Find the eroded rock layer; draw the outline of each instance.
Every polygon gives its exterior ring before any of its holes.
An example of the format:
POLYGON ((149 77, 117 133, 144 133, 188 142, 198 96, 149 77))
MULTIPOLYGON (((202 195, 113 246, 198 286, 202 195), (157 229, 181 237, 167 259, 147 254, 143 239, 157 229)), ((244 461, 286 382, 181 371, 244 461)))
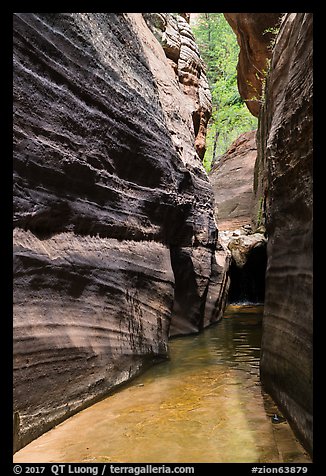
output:
POLYGON ((150 13, 144 15, 146 21, 156 37, 161 43, 167 57, 170 60, 172 67, 176 74, 176 78, 180 83, 185 94, 194 100, 195 107, 192 112, 193 124, 195 132, 195 144, 198 155, 203 158, 206 147, 206 134, 208 121, 211 115, 211 94, 205 72, 205 66, 200 56, 199 50, 190 26, 188 14, 182 14, 178 15, 169 13, 150 13))
POLYGON ((15 245, 15 345, 14 349, 15 401, 15 411, 19 413, 21 440, 23 445, 40 431, 40 424, 43 431, 50 428, 54 419, 58 421, 95 400, 100 395, 136 374, 142 366, 156 356, 165 356, 167 352, 167 336, 173 297, 174 280, 170 262, 169 248, 159 243, 140 242, 85 236, 81 237, 70 232, 60 233, 46 240, 41 240, 29 231, 16 229, 14 233, 15 245))
MULTIPOLYGON (((213 196, 208 179, 194 146, 198 132, 194 126, 193 115, 198 109, 199 94, 186 94, 168 58, 140 14, 84 13, 41 14, 22 13, 14 15, 14 265, 14 393, 15 449, 19 448, 55 424, 106 393, 111 388, 128 379, 150 361, 167 356, 167 339, 173 328, 186 332, 197 331, 220 316, 221 305, 213 301, 224 281, 219 278, 215 255, 217 233, 213 211, 213 196), (191 307, 183 299, 181 289, 191 296, 191 307)), ((178 16, 177 21, 186 30, 187 21, 178 16)))
POLYGON ((237 71, 238 88, 241 96, 246 102, 247 107, 254 116, 258 117, 260 108, 264 93, 263 86, 269 66, 269 60, 272 53, 272 49, 282 13, 223 13, 226 19, 236 34, 240 50, 237 71))
POLYGON ((264 385, 281 406, 306 447, 312 452, 312 320, 313 316, 312 273, 312 101, 313 94, 312 57, 312 13, 292 13, 285 16, 275 47, 266 88, 266 101, 261 111, 258 139, 257 176, 258 183, 256 189, 265 203, 266 225, 268 236, 268 257, 262 343, 261 374, 264 385))

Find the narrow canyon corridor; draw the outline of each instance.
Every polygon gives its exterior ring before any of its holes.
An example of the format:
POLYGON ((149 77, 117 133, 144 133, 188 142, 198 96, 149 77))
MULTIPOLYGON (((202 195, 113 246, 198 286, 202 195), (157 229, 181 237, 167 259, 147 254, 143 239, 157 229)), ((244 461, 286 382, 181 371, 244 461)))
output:
POLYGON ((240 306, 230 305, 222 322, 206 330, 199 335, 172 339, 170 343, 170 360, 156 365, 112 395, 67 420, 14 454, 14 462, 71 462, 105 462, 128 463, 159 462, 164 463, 219 462, 285 462, 308 463, 310 459, 296 439, 287 422, 273 423, 272 416, 280 412, 268 395, 262 391, 259 379, 259 364, 261 333, 262 306, 240 306))
POLYGON ((304 464, 313 462, 312 413, 312 201, 312 13, 66 13, 15 13, 13 24, 14 105, 13 112, 14 185, 13 200, 13 463, 267 463, 304 464))

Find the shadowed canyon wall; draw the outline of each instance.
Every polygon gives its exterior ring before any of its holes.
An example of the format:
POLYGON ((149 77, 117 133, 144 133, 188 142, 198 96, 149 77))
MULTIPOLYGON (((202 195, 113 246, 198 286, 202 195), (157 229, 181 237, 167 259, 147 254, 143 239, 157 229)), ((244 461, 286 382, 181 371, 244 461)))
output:
POLYGON ((261 111, 258 135, 257 180, 257 201, 264 196, 268 247, 268 261, 266 277, 266 292, 264 314, 261 365, 261 375, 264 385, 283 409, 308 450, 312 452, 312 365, 313 273, 312 246, 313 242, 312 211, 312 152, 313 148, 312 139, 313 116, 312 111, 313 86, 312 65, 312 13, 292 13, 285 16, 276 42, 266 86, 266 101, 261 111))
POLYGON ((196 332, 220 317, 224 306, 223 291, 228 282, 224 275, 225 255, 216 253, 217 233, 214 215, 212 190, 198 154, 203 154, 205 129, 210 112, 210 97, 202 64, 184 18, 163 16, 167 33, 177 26, 178 45, 164 50, 146 24, 141 14, 83 13, 44 14, 21 13, 14 16, 14 402, 15 451, 57 423, 104 395, 112 388, 132 377, 144 366, 167 355, 168 334, 196 332))
MULTIPOLYGON (((312 13, 298 13, 284 14, 272 53, 269 43, 273 37, 279 14, 256 14, 228 13, 224 15, 236 33, 240 47, 238 70, 238 84, 240 93, 244 99, 258 92, 259 102, 246 102, 253 115, 259 115, 259 125, 257 133, 257 159, 255 165, 253 181, 254 197, 252 215, 253 229, 262 224, 266 226, 268 241, 261 365, 261 377, 265 387, 282 409, 305 447, 312 453, 312 314, 313 310, 312 293, 312 91, 312 13), (258 74, 267 64, 271 57, 270 67, 267 75, 258 74)), ((233 216, 228 207, 228 198, 222 195, 216 199, 221 202, 221 212, 228 218, 233 216)), ((223 230, 219 235, 222 241, 223 230)))

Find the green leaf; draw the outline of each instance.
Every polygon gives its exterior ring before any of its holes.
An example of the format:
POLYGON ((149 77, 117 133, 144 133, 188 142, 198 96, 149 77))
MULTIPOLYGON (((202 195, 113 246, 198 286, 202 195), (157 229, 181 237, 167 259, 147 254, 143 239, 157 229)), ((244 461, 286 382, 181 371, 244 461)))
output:
POLYGON ((213 110, 212 117, 209 123, 206 142, 207 147, 203 162, 205 168, 209 172, 213 159, 224 154, 235 139, 243 133, 257 128, 257 118, 252 116, 240 95, 237 86, 237 67, 239 48, 235 35, 222 13, 201 13, 197 23, 192 28, 202 57, 207 66, 207 78, 211 89, 213 110))

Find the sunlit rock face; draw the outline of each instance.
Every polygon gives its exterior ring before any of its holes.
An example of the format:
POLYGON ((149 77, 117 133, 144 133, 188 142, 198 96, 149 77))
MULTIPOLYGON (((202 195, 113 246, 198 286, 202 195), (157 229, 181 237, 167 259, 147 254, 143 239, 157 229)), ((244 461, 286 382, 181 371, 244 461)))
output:
POLYGON ((252 220, 254 195, 253 190, 254 167, 257 155, 256 138, 256 130, 245 133, 239 136, 231 145, 225 154, 222 155, 214 166, 209 174, 215 197, 215 213, 219 230, 235 230, 244 225, 250 225, 252 220))
POLYGON ((197 45, 189 23, 189 14, 150 13, 143 16, 156 37, 160 42, 170 63, 176 74, 176 79, 179 83, 184 93, 192 98, 194 102, 194 108, 192 112, 193 123, 195 134, 195 144, 198 155, 203 158, 205 151, 207 124, 211 114, 211 95, 205 71, 205 66, 200 56, 199 50, 197 45))
POLYGON ((55 424, 104 395, 112 388, 130 378, 146 365, 167 355, 168 334, 196 332, 221 316, 223 302, 220 290, 227 283, 220 275, 224 265, 215 254, 217 233, 214 215, 212 190, 198 154, 198 131, 194 124, 194 117, 203 106, 209 112, 209 97, 194 84, 203 80, 190 72, 192 62, 187 60, 186 33, 189 26, 184 18, 177 17, 180 46, 178 65, 168 57, 140 14, 84 13, 43 14, 22 13, 14 15, 14 395, 15 449, 21 447, 55 424), (183 290, 190 300, 184 300, 183 290))
POLYGON ((264 94, 263 90, 263 86, 269 66, 268 60, 271 58, 273 43, 275 39, 275 33, 280 23, 281 13, 223 13, 226 19, 236 34, 240 49, 237 73, 238 86, 240 94, 245 101, 249 110, 254 116, 258 117, 261 104, 261 99, 264 94))
POLYGON ((261 362, 261 375, 264 385, 281 406, 306 447, 312 451, 312 327, 313 311, 312 238, 313 234, 312 219, 312 170, 313 166, 312 143, 312 100, 313 96, 312 55, 313 46, 312 33, 312 13, 292 13, 285 16, 276 43, 266 87, 266 101, 261 111, 258 143, 256 199, 263 198, 265 204, 266 226, 268 237, 268 254, 261 362))

